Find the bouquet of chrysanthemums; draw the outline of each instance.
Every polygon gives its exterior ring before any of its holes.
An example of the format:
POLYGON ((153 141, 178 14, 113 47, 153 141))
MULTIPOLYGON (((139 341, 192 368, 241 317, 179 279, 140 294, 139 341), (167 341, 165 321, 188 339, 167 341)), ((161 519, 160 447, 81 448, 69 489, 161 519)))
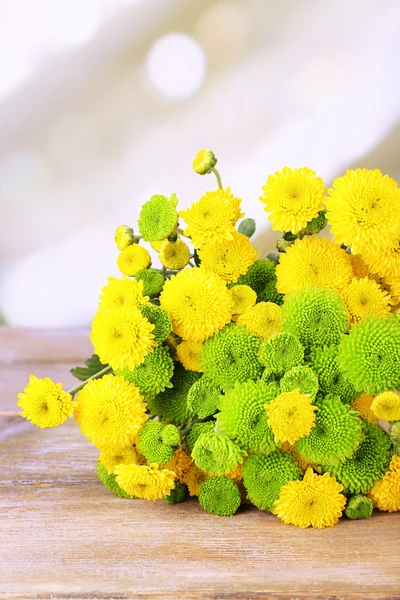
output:
POLYGON ((250 239, 256 230, 253 218, 243 219, 241 200, 222 185, 213 151, 201 150, 192 165, 197 174, 215 174, 218 186, 187 208, 179 211, 177 196, 153 195, 142 207, 136 229, 123 225, 116 229, 120 278, 111 277, 102 289, 98 311, 92 323, 91 339, 96 353, 72 373, 82 382, 66 393, 58 383, 32 376, 18 402, 23 416, 40 427, 55 427, 74 415, 82 433, 99 449, 97 476, 110 491, 124 498, 163 499, 171 505, 196 496, 204 510, 216 515, 233 515, 243 503, 250 503, 290 524, 320 528, 336 524, 343 512, 351 519, 370 517, 373 507, 388 512, 400 510, 400 355, 400 191, 395 181, 378 170, 356 169, 335 180, 329 190, 310 168, 286 168, 268 177, 261 197, 273 228, 281 232, 275 251, 260 257, 250 239), (147 244, 157 253, 161 264, 152 267, 147 244), (333 241, 320 235, 328 223, 333 241))

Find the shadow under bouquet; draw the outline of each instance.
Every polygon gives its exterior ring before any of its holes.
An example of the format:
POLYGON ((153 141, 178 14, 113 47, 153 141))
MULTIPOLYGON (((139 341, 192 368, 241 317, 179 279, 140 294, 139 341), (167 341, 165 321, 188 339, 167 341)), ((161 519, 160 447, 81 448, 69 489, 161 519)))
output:
POLYGON ((98 478, 110 491, 124 498, 161 499, 172 505, 197 496, 202 507, 211 514, 232 516, 244 502, 273 513, 285 523, 306 527, 333 526, 344 512, 349 519, 370 517, 374 508, 390 512, 400 510, 400 382, 400 191, 395 181, 378 170, 356 169, 335 180, 329 190, 310 168, 285 168, 268 177, 261 196, 273 228, 281 233, 273 253, 260 257, 251 240, 257 226, 252 218, 244 218, 240 199, 222 185, 215 155, 209 150, 201 150, 192 165, 199 175, 215 174, 218 186, 187 208, 179 211, 177 195, 154 195, 142 206, 137 228, 118 226, 116 234, 120 278, 110 277, 102 292, 90 335, 95 354, 72 372, 81 382, 67 393, 58 382, 32 377, 18 401, 23 416, 39 427, 55 427, 74 416, 84 436, 99 449, 98 478), (160 264, 152 267, 151 254, 157 253, 160 264), (321 232, 329 226, 329 239, 321 232))

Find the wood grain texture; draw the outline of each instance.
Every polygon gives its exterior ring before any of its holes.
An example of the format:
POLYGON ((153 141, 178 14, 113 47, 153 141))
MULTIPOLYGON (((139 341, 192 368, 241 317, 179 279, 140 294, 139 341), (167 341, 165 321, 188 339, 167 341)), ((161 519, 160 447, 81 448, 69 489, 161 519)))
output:
POLYGON ((90 347, 79 332, 52 334, 46 331, 44 346, 40 348, 41 332, 16 332, 0 330, 0 349, 6 339, 14 354, 6 369, 6 385, 1 387, 0 408, 0 496, 0 599, 51 598, 104 599, 132 598, 193 599, 207 598, 272 599, 400 599, 400 514, 377 513, 367 521, 342 520, 337 527, 323 530, 302 530, 283 524, 274 517, 247 506, 232 519, 207 515, 195 501, 169 507, 163 502, 152 503, 139 500, 125 500, 114 497, 96 480, 95 469, 97 451, 83 438, 74 422, 69 422, 57 429, 40 430, 19 418, 10 394, 23 389, 26 380, 27 348, 34 338, 31 366, 43 365, 46 370, 37 374, 62 377, 61 367, 72 357, 74 362, 90 353, 90 347), (19 355, 18 344, 24 346, 19 355))

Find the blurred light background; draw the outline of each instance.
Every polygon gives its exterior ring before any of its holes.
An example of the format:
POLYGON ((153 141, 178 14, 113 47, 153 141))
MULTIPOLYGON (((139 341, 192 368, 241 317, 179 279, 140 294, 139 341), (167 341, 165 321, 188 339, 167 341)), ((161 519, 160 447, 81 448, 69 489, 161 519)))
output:
POLYGON ((114 228, 123 223, 135 226, 140 206, 151 194, 176 192, 184 207, 216 185, 211 176, 200 177, 190 169, 194 155, 202 147, 211 147, 217 155, 223 180, 242 199, 246 214, 260 220, 255 244, 264 256, 271 248, 274 238, 257 197, 268 174, 285 166, 312 166, 328 183, 348 167, 376 167, 400 181, 400 69, 400 1, 392 0, 147 0, 0 0, 0 316, 6 324, 37 326, 78 326, 88 324, 95 311, 100 288, 111 274, 117 274, 114 228))

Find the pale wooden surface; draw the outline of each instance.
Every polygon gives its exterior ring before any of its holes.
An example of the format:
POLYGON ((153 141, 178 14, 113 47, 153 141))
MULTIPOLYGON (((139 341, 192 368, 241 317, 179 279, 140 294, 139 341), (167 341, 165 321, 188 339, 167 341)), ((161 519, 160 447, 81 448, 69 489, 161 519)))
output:
POLYGON ((334 529, 302 530, 285 525, 270 515, 248 508, 231 519, 207 515, 194 501, 169 507, 162 502, 129 501, 113 497, 95 478, 96 450, 82 438, 73 421, 55 430, 40 430, 19 418, 15 405, 15 394, 22 390, 30 373, 50 376, 68 385, 73 381, 67 370, 92 353, 85 332, 48 332, 0 329, 0 597, 5 599, 24 598, 80 598, 84 599, 151 598, 273 598, 390 599, 400 599, 400 514, 377 513, 371 520, 358 522, 343 520, 334 529))

